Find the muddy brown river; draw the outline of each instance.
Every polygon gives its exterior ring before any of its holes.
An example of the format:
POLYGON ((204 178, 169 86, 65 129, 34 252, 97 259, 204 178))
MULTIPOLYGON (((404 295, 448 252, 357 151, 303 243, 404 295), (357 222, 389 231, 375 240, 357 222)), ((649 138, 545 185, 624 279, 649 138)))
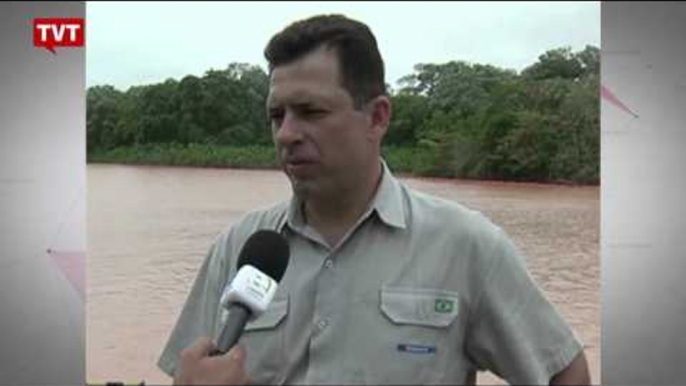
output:
MULTIPOLYGON (((267 171, 107 165, 94 164, 87 167, 88 200, 87 211, 87 379, 89 383, 121 382, 155 384, 168 384, 172 381, 156 367, 157 359, 182 306, 197 271, 211 242, 219 232, 226 229, 245 212, 269 205, 290 195, 290 183, 280 171, 267 171)), ((506 230, 528 257, 532 275, 584 342, 593 382, 598 384, 600 375, 600 268, 599 263, 600 192, 598 187, 584 187, 401 177, 407 184, 417 189, 458 202, 480 211, 506 230)), ((500 379, 490 374, 479 374, 479 383, 503 383, 500 379)))

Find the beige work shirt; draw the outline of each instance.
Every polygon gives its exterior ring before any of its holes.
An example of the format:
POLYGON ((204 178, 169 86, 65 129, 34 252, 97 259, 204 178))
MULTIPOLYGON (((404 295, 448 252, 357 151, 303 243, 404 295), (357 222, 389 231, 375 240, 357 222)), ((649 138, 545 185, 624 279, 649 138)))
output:
POLYGON ((291 253, 290 261, 274 300, 264 314, 248 324, 240 342, 246 349, 249 376, 254 383, 347 384, 459 384, 475 384, 477 370, 489 369, 512 384, 547 384, 551 377, 563 369, 581 352, 581 343, 528 274, 523 256, 502 230, 479 213, 461 205, 413 190, 394 177, 384 163, 382 181, 367 211, 336 247, 332 249, 317 231, 304 222, 299 202, 294 198, 265 210, 252 211, 216 239, 201 267, 181 314, 158 363, 161 369, 172 375, 177 365, 180 351, 201 336, 218 337, 226 315, 219 302, 222 291, 235 273, 237 256, 248 237, 259 229, 277 230, 288 239, 291 253))

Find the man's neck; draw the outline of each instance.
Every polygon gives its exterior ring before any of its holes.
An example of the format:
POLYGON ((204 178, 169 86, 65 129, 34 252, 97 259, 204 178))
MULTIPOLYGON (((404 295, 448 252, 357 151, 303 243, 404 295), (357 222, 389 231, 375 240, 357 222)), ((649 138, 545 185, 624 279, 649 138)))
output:
POLYGON ((317 200, 313 198, 307 200, 303 207, 307 223, 316 229, 326 240, 334 248, 351 227, 355 224, 368 208, 377 190, 381 180, 383 171, 380 162, 359 187, 345 191, 337 192, 336 197, 329 197, 317 200))

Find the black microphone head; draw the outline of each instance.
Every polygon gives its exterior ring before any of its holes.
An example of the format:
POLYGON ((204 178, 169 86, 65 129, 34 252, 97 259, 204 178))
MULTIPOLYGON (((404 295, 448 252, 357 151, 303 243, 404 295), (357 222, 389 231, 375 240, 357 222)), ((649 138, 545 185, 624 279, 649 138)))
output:
POLYGON ((240 269, 243 265, 247 264, 251 265, 278 282, 280 281, 284 274, 288 264, 290 253, 288 244, 284 237, 275 231, 262 229, 256 232, 250 236, 244 245, 238 257, 237 268, 240 269))

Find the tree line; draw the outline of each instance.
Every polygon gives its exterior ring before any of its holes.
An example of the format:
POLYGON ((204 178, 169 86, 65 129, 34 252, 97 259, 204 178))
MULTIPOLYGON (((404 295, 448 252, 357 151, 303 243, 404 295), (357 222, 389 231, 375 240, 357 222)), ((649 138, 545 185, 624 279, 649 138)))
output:
MULTIPOLYGON (((600 52, 599 47, 587 46, 583 50, 574 52, 568 47, 550 50, 539 56, 537 61, 520 72, 495 66, 456 61, 439 64, 424 63, 416 65, 413 73, 401 78, 394 89, 388 85, 393 108, 392 120, 384 143, 384 154, 391 168, 423 175, 520 181, 565 182, 598 184, 599 178, 599 90, 600 52)), ((265 153, 273 153, 270 130, 265 108, 269 79, 262 67, 244 63, 232 63, 222 70, 210 70, 200 77, 191 75, 154 84, 137 86, 121 91, 110 85, 93 86, 87 89, 87 152, 89 161, 146 161, 140 153, 196 152, 195 156, 175 163, 209 165, 231 155, 221 149, 252 149, 239 165, 250 166, 250 153, 256 156, 255 165, 264 165, 265 153), (213 155, 216 161, 207 161, 213 155)))

